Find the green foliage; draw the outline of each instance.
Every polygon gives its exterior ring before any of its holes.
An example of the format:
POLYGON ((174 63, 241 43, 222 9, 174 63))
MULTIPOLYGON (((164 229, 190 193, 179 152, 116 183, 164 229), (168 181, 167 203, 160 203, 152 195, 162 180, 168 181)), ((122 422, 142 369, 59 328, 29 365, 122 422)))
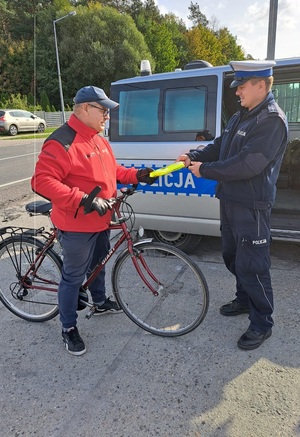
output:
POLYGON ((79 87, 92 84, 102 87, 108 94, 111 82, 127 77, 138 75, 141 59, 150 59, 153 72, 171 71, 194 59, 204 59, 215 65, 225 64, 234 59, 252 59, 251 55, 245 56, 243 49, 236 43, 236 39, 226 27, 215 31, 209 28, 209 22, 196 3, 191 2, 189 19, 194 23, 192 29, 187 29, 183 21, 171 13, 165 15, 161 14, 154 0, 0 0, 0 65, 1 91, 0 102, 3 107, 3 102, 24 107, 25 104, 35 108, 37 100, 45 110, 54 110, 60 108, 60 98, 56 54, 54 39, 54 21, 61 17, 66 19, 56 22, 57 41, 64 97, 66 109, 72 108, 72 100, 79 87), (75 9, 76 16, 66 16, 75 9))
POLYGON ((40 100, 41 106, 43 111, 50 112, 50 102, 47 94, 46 91, 43 90, 40 95, 40 100))
POLYGON ((216 32, 216 36, 220 44, 222 51, 223 58, 221 58, 222 64, 228 64, 232 60, 241 60, 245 59, 245 55, 244 51, 241 46, 238 45, 236 41, 236 37, 233 36, 226 27, 220 29, 216 32))
POLYGON ((34 72, 34 68, 33 45, 32 41, 16 41, 12 40, 6 41, 0 38, 0 63, 1 85, 1 91, 10 94, 17 92, 22 94, 26 94, 30 91, 33 91, 34 72))
POLYGON ((7 97, 1 97, 0 102, 1 107, 9 109, 19 109, 32 111, 35 110, 41 110, 42 108, 38 105, 31 105, 28 101, 27 96, 23 96, 19 93, 15 94, 11 94, 7 97))
POLYGON ((32 92, 29 92, 27 96, 27 101, 29 105, 34 105, 35 103, 35 101, 34 96, 32 92))
POLYGON ((152 53, 154 53, 154 57, 156 64, 155 72, 165 72, 174 70, 178 64, 178 55, 177 49, 172 39, 172 36, 167 27, 164 23, 161 24, 154 22, 149 26, 145 35, 145 39, 149 47, 151 47, 152 53))
POLYGON ((171 13, 164 16, 164 22, 172 39, 174 50, 174 55, 176 62, 175 68, 183 68, 186 63, 190 60, 188 57, 188 41, 186 35, 187 30, 185 25, 183 21, 171 13))
POLYGON ((190 6, 189 7, 190 14, 188 17, 188 19, 192 21, 194 27, 200 26, 207 27, 209 23, 209 22, 206 17, 203 13, 201 13, 199 5, 196 3, 191 2, 190 6))
POLYGON ((87 85, 97 85, 109 93, 110 83, 116 80, 138 74, 141 59, 153 59, 141 33, 137 29, 131 17, 126 14, 121 14, 115 9, 97 4, 91 4, 87 7, 76 7, 76 16, 66 20, 61 30, 60 41, 61 74, 64 85, 65 102, 70 105, 78 89, 87 85), (76 40, 76 56, 71 48, 76 40))
POLYGON ((216 36, 207 28, 202 26, 199 26, 194 28, 187 32, 188 45, 188 49, 189 59, 197 59, 204 60, 209 62, 213 65, 219 65, 223 63, 219 61, 223 58, 220 44, 216 36))

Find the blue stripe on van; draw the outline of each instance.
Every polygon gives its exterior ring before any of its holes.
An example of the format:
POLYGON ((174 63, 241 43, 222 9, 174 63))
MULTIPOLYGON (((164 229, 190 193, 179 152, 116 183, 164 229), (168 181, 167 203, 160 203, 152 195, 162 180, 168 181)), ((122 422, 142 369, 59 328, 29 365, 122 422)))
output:
MULTIPOLYGON (((147 192, 156 193, 180 195, 206 196, 215 197, 215 190, 217 182, 213 180, 204 179, 203 177, 197 178, 187 169, 182 170, 173 172, 167 175, 161 176, 151 186, 143 183, 139 183, 139 190, 145 193, 147 192)), ((154 169, 158 168, 155 166, 150 166, 154 169)))

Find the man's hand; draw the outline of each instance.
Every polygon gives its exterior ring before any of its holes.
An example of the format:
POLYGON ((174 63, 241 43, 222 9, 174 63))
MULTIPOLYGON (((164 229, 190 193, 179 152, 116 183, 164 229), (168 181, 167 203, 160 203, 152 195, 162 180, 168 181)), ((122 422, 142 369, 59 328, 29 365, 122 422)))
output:
POLYGON ((95 197, 92 201, 92 203, 88 202, 88 204, 86 203, 91 195, 95 195, 100 192, 100 189, 96 190, 95 188, 90 194, 90 195, 84 194, 77 209, 75 213, 74 218, 76 218, 80 207, 84 207, 84 214, 88 214, 92 212, 92 211, 96 211, 100 216, 104 216, 109 208, 110 211, 111 210, 114 203, 114 199, 103 199, 99 197, 95 197))
POLYGON ((138 170, 136 175, 138 182, 143 182, 149 185, 151 185, 159 178, 157 177, 151 177, 149 176, 151 172, 155 171, 154 170, 150 168, 142 168, 138 170))
POLYGON ((181 155, 177 158, 175 162, 180 162, 180 161, 184 162, 185 166, 185 167, 189 167, 190 163, 191 165, 191 160, 187 154, 182 154, 184 155, 181 155))
POLYGON ((185 167, 186 167, 197 177, 201 177, 200 170, 200 168, 202 164, 202 162, 195 161, 191 161, 190 156, 189 158, 188 154, 182 154, 184 155, 180 155, 177 159, 176 162, 180 162, 181 161, 185 163, 185 167))
POLYGON ((200 169, 202 162, 194 161, 192 161, 188 167, 188 168, 194 175, 195 176, 199 178, 200 176, 201 178, 200 169))
POLYGON ((91 205, 91 211, 96 211, 100 216, 104 216, 106 214, 107 210, 111 210, 112 208, 108 200, 97 197, 93 200, 93 201, 91 205))

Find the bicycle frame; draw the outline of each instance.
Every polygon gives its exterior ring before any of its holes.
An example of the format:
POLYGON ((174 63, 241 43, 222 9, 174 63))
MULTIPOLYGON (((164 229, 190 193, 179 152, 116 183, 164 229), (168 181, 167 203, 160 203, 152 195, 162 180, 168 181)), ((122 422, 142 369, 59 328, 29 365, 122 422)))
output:
MULTIPOLYGON (((122 230, 121 235, 103 260, 96 265, 85 282, 82 285, 80 289, 87 290, 89 286, 95 279, 120 246, 126 241, 127 249, 132 256, 133 263, 140 277, 151 292, 156 296, 159 294, 161 284, 148 267, 142 255, 138 251, 138 245, 142 243, 134 243, 132 235, 126 224, 126 218, 120 210, 120 208, 125 199, 134 192, 134 189, 122 193, 122 195, 116 198, 112 206, 116 221, 110 223, 109 230, 122 230), (158 285, 158 291, 148 282, 146 274, 158 285)), ((45 232, 44 228, 35 229, 15 228, 7 228, 4 230, 12 235, 22 234, 26 231, 34 241, 35 237, 44 237, 45 243, 39 240, 41 247, 33 261, 26 272, 22 276, 18 278, 26 289, 44 290, 57 293, 59 284, 55 282, 51 282, 46 279, 39 276, 38 272, 48 250, 52 248, 54 243, 57 239, 58 230, 52 223, 51 232, 45 232), (31 284, 30 277, 34 277, 41 280, 43 285, 31 284)), ((9 256, 18 271, 18 259, 13 260, 11 254, 9 256)), ((87 302, 81 301, 87 306, 91 308, 94 306, 87 302)), ((50 213, 48 211, 41 213, 49 217, 50 213)))
MULTIPOLYGON (((122 234, 103 260, 95 266, 88 278, 82 286, 85 291, 98 275, 106 264, 121 245, 127 240, 127 248, 130 254, 134 255, 134 253, 138 248, 138 243, 134 244, 132 236, 126 224, 126 220, 120 211, 120 206, 124 197, 120 196, 122 197, 116 199, 116 202, 114 206, 114 212, 118 220, 116 223, 111 223, 109 230, 122 230, 122 234)), ((147 274, 155 281, 158 286, 162 286, 158 280, 149 269, 142 256, 137 257, 132 256, 132 260, 137 271, 139 275, 149 289, 154 295, 158 295, 159 293, 149 282, 146 277, 138 263, 137 258, 141 261, 142 266, 147 274)))

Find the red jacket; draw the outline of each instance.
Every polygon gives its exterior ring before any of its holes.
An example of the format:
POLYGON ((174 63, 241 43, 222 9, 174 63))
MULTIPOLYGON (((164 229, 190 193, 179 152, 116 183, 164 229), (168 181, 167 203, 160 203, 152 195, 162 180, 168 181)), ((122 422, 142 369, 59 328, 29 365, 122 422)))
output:
POLYGON ((138 169, 132 168, 125 168, 117 163, 110 145, 106 139, 98 135, 97 131, 83 124, 73 113, 70 120, 64 125, 59 128, 45 141, 37 161, 35 171, 31 181, 32 189, 40 195, 49 199, 52 203, 52 212, 51 217, 54 224, 61 230, 79 232, 98 232, 108 228, 111 218, 110 210, 101 218, 96 211, 89 214, 84 215, 82 206, 78 211, 76 218, 74 217, 84 194, 88 194, 97 184, 102 188, 98 196, 104 198, 110 198, 116 196, 117 190, 116 183, 130 184, 137 183, 136 173, 138 169))

